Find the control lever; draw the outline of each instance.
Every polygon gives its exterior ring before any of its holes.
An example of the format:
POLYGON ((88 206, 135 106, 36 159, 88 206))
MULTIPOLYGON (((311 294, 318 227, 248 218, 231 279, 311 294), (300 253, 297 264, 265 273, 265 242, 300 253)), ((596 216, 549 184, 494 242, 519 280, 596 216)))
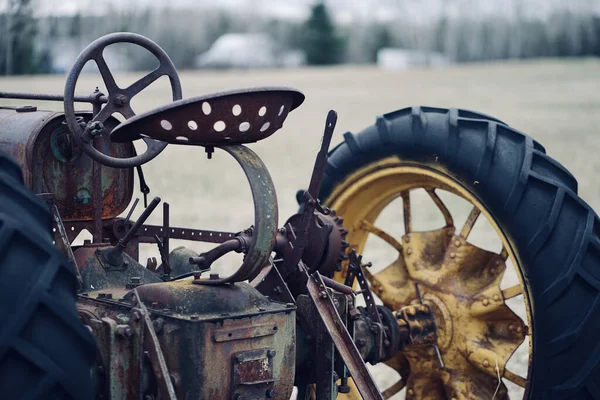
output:
POLYGON ((140 186, 140 190, 144 196, 144 207, 146 208, 148 207, 147 200, 147 196, 150 192, 150 189, 145 180, 144 174, 140 164, 136 168, 138 174, 140 186))
POLYGON ((169 263, 168 254, 165 247, 164 241, 162 241, 158 235, 154 235, 159 251, 161 257, 163 273, 162 274, 162 279, 165 281, 171 280, 170 279, 171 268, 169 263))
POLYGON ((160 197, 155 197, 133 225, 114 247, 106 250, 97 251, 103 261, 113 267, 122 267, 123 263, 123 253, 128 243, 132 239, 161 201, 160 197))

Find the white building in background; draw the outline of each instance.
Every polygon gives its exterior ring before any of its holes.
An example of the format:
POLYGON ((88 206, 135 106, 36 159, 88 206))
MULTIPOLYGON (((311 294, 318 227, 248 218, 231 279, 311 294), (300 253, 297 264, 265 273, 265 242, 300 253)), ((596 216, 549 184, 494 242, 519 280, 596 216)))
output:
POLYGON ((302 50, 286 49, 266 34, 255 33, 251 34, 228 33, 223 35, 217 39, 207 51, 196 57, 195 64, 198 68, 238 68, 242 69, 259 68, 284 68, 297 67, 306 64, 306 55, 302 50))
POLYGON ((409 50, 398 48, 383 48, 378 51, 377 56, 377 64, 380 68, 387 69, 407 69, 417 67, 438 67, 447 65, 451 63, 450 58, 441 53, 413 50, 409 50))

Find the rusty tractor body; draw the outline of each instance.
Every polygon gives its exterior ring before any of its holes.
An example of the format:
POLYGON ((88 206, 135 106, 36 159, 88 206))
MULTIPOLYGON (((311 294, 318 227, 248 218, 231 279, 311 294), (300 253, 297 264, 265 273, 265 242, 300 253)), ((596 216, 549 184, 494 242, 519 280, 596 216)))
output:
POLYGON ((364 269, 354 252, 349 253, 341 218, 318 202, 318 191, 337 114, 328 114, 323 141, 307 191, 303 210, 279 227, 274 186, 263 162, 245 144, 265 139, 281 127, 288 113, 304 102, 303 94, 290 88, 260 88, 228 92, 182 100, 179 79, 171 61, 157 45, 135 34, 111 34, 91 44, 79 57, 68 78, 64 96, 11 93, 0 93, 0 97, 64 101, 65 113, 42 111, 32 106, 0 109, 0 149, 15 159, 23 170, 26 186, 46 201, 54 219, 54 244, 73 264, 78 278, 78 304, 81 320, 92 332, 97 344, 97 361, 92 370, 98 399, 289 399, 294 385, 305 388, 315 383, 317 398, 336 398, 338 391, 347 392, 350 375, 364 398, 382 398, 364 362, 378 363, 391 357, 411 338, 407 323, 399 324, 392 312, 367 300, 367 307, 357 307, 351 276, 344 285, 329 278, 348 261, 355 277, 364 269), (153 198, 137 221, 121 217, 133 198, 133 177, 137 170, 145 196, 142 166, 169 144, 204 146, 209 157, 217 147, 234 157, 247 176, 254 200, 255 223, 237 233, 201 230, 195 227, 174 227, 169 224, 169 204, 162 204, 163 224, 155 226, 144 223, 162 200, 153 198), (125 90, 118 88, 100 53, 106 45, 124 41, 147 47, 162 62, 157 69, 125 90), (136 117, 129 105, 130 98, 163 74, 171 78, 174 102, 136 117), (94 92, 89 96, 74 96, 74 86, 82 66, 91 59, 97 63, 109 93, 94 92), (244 253, 244 263, 228 278, 208 271, 215 260, 232 251, 244 253), (171 238, 214 243, 216 248, 199 255, 185 248, 170 249, 171 238), (139 243, 156 243, 161 256, 159 262, 151 258, 145 266, 138 261, 139 243), (93 234, 93 239, 78 247, 71 243, 84 228, 93 234), (137 155, 131 141, 145 139, 150 154, 137 155), (74 112, 74 102, 92 103, 93 112, 74 112), (128 118, 123 124, 111 116, 116 111, 128 118))

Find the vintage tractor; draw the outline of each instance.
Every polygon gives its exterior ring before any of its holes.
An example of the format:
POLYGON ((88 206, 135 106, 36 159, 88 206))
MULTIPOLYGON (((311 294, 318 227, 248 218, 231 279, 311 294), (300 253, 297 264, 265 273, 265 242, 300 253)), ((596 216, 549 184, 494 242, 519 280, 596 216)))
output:
POLYGON ((600 226, 597 215, 577 196, 577 182, 567 170, 546 155, 542 145, 490 116, 464 110, 423 107, 406 108, 377 117, 377 123, 357 134, 346 133, 342 144, 328 151, 337 120, 334 110, 327 115, 323 138, 307 190, 299 191, 300 211, 280 225, 275 188, 265 164, 246 144, 267 138, 281 128, 289 112, 303 104, 303 93, 283 86, 246 89, 184 99, 177 71, 165 51, 148 39, 132 33, 114 33, 92 42, 78 57, 67 78, 64 95, 0 93, 3 98, 63 101, 64 113, 37 110, 36 106, 0 107, 0 299, 0 398, 5 399, 289 399, 293 393, 300 399, 330 399, 340 397, 384 399, 404 390, 405 399, 600 399, 600 305, 600 226), (134 176, 137 171, 144 189, 142 167, 169 145, 195 146, 210 156, 218 149, 233 157, 246 175, 253 197, 254 224, 234 233, 170 226, 169 203, 162 202, 162 225, 148 225, 145 220, 160 207, 161 198, 153 198, 136 221, 131 221, 134 176), (159 59, 159 67, 127 88, 118 86, 102 55, 107 46, 122 42, 142 46, 159 59), (136 116, 130 100, 164 74, 170 79, 173 102, 136 116), (412 214, 425 202, 413 200, 420 190, 444 219, 442 226, 423 231, 413 228, 412 214), (86 62, 96 62, 108 93, 96 91, 87 96, 75 96, 75 86, 86 62), (369 237, 378 237, 395 252, 394 261, 383 268, 364 263, 361 255, 369 237), (365 364, 386 363, 401 375, 397 382, 382 392, 365 364), (495 251, 473 244, 476 225, 486 220, 501 245, 495 251), (244 253, 242 264, 228 277, 211 267, 216 260, 231 252, 244 253), (396 235, 381 229, 388 207, 398 205, 403 217, 393 223, 404 231, 396 235), (171 250, 171 239, 214 243, 214 248, 201 254, 181 246, 171 250), (525 373, 515 373, 506 366, 516 349, 525 345, 525 373), (468 217, 459 222, 446 205, 448 196, 469 205, 468 217), (161 258, 139 263, 139 243, 155 243, 161 258), (73 241, 86 228, 94 239, 75 246, 73 241), (503 277, 512 269, 519 281, 502 288, 503 277), (91 103, 93 111, 75 111, 75 102, 91 103), (142 139, 148 148, 138 155, 132 142, 142 139), (524 313, 520 318, 509 304, 520 301, 524 313))

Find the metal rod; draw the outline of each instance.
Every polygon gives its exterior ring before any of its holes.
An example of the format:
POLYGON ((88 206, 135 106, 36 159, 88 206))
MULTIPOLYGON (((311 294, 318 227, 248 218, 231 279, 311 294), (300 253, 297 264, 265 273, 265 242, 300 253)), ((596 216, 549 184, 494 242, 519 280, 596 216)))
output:
POLYGON ((117 247, 125 248, 127 244, 141 227, 160 202, 162 200, 158 197, 155 197, 151 202, 148 207, 144 210, 140 216, 134 224, 125 235, 125 236, 118 241, 117 247))
POLYGON ((168 258, 168 256, 170 249, 169 242, 170 234, 169 230, 170 226, 170 218, 169 216, 170 212, 169 203, 164 202, 166 203, 163 203, 163 230, 164 228, 163 240, 162 240, 164 251, 168 258))
POLYGON ((326 286, 341 293, 348 294, 353 294, 353 292, 352 288, 336 281, 327 277, 323 276, 320 278, 322 278, 326 286))
MULTIPOLYGON (((93 229, 93 243, 102 243, 102 219, 103 201, 102 178, 102 165, 97 161, 93 160, 92 189, 92 207, 93 229)), ((102 138, 98 137, 94 141, 95 147, 100 148, 102 138)))
MULTIPOLYGON (((4 92, 3 92, 0 92, 0 98, 17 99, 22 99, 44 101, 64 101, 64 96, 62 95, 43 94, 33 93, 4 92)), ((93 104, 95 103, 99 103, 103 104, 108 102, 108 98, 104 95, 98 96, 92 95, 87 96, 75 96, 74 98, 75 102, 84 102, 93 104)))

